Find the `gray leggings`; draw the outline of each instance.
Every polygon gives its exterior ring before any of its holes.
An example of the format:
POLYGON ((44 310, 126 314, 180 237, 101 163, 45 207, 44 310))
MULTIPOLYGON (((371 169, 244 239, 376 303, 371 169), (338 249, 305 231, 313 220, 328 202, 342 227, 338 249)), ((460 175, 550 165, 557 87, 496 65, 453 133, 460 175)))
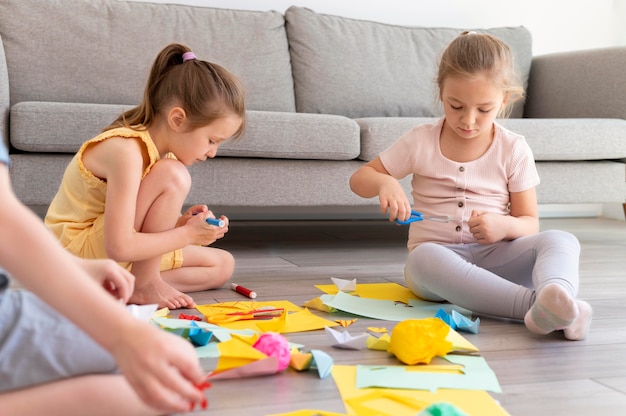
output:
POLYGON ((569 233, 556 230, 550 230, 511 241, 504 241, 489 245, 471 244, 459 244, 443 245, 431 243, 420 244, 409 253, 405 267, 405 279, 409 289, 422 299, 434 301, 447 301, 477 313, 515 319, 522 319, 535 300, 535 292, 550 283, 559 283, 575 298, 577 294, 579 283, 579 260, 580 246, 576 237, 569 233))

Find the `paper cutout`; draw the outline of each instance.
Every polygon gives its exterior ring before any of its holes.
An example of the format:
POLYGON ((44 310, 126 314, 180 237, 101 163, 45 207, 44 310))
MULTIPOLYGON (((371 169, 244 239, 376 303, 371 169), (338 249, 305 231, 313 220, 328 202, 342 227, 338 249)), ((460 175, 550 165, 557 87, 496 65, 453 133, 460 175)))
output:
POLYGON ((342 279, 331 277, 331 280, 335 286, 336 286, 338 291, 349 292, 351 292, 356 291, 357 287, 357 279, 350 280, 342 279))
POLYGON ((235 367, 220 371, 215 371, 209 374, 208 379, 213 380, 241 378, 275 374, 281 371, 276 357, 265 357, 267 358, 260 359, 241 366, 235 367))
POLYGON ((292 349, 290 366, 298 371, 309 370, 316 370, 320 378, 326 378, 331 372, 334 364, 332 357, 320 350, 311 350, 308 352, 303 352, 296 349, 292 349))
POLYGON ((130 304, 126 306, 127 311, 134 317, 142 321, 147 322, 153 317, 153 315, 157 309, 158 305, 154 304, 140 305, 134 304, 130 304))
POLYGON ((206 329, 200 328, 196 322, 197 321, 190 321, 190 326, 188 334, 189 339, 197 346, 205 346, 209 342, 212 337, 213 333, 212 331, 206 329))
POLYGON ((292 349, 291 354, 290 367, 291 367, 298 371, 303 371, 309 369, 313 357, 311 353, 300 352, 298 349, 292 349))
POLYGON ((304 303, 302 306, 311 309, 329 313, 332 313, 338 311, 334 308, 330 307, 326 305, 322 302, 321 298, 317 297, 317 298, 312 299, 304 303))
POLYGON ((443 309, 440 308, 434 316, 441 319, 449 325, 452 329, 471 333, 478 334, 478 330, 480 322, 480 318, 477 317, 475 321, 473 322, 468 318, 462 315, 453 309, 450 314, 443 309))
POLYGON ((388 329, 384 327, 367 327, 367 331, 371 333, 387 333, 388 331, 388 329))
MULTIPOLYGON (((355 294, 360 297, 374 299, 396 301, 407 303, 412 299, 420 299, 407 288, 396 283, 389 282, 389 283, 356 284, 355 294)), ((339 292, 336 285, 332 284, 327 285, 315 285, 316 288, 327 294, 333 295, 339 292)))
POLYGON ((345 320, 339 319, 341 320, 335 320, 336 323, 343 327, 347 327, 351 325, 357 321, 359 319, 357 318, 353 319, 345 320))
MULTIPOLYGON (((202 329, 212 331, 214 337, 220 341, 226 341, 232 338, 232 334, 238 334, 246 336, 250 336, 256 333, 255 331, 245 330, 235 330, 221 327, 216 325, 203 322, 195 322, 195 324, 202 329)), ((155 317, 151 321, 163 329, 174 332, 178 330, 183 330, 191 328, 191 322, 194 322, 194 321, 155 317)))
MULTIPOLYGON (((447 402, 456 406, 468 415, 495 416, 509 416, 509 413, 504 410, 486 391, 472 390, 456 390, 440 389, 433 393, 429 391, 421 390, 395 389, 392 393, 431 403, 447 402)), ((332 375, 341 395, 342 399, 346 405, 347 414, 352 416, 357 414, 347 402, 352 398, 362 396, 381 389, 373 388, 358 389, 356 386, 356 366, 333 365, 332 375)), ((399 411, 393 416, 415 416, 416 412, 412 409, 409 411, 399 411)))
POLYGON ((282 308, 287 312, 276 318, 264 320, 249 320, 226 323, 220 323, 219 327, 242 330, 246 329, 258 332, 271 332, 285 333, 300 332, 321 329, 327 326, 334 326, 339 325, 332 321, 314 315, 307 309, 299 307, 288 301, 278 301, 258 302, 239 301, 208 305, 198 305, 196 308, 209 320, 209 316, 220 314, 245 311, 270 307, 277 308, 282 308))
POLYGON ((270 414, 266 416, 347 416, 343 413, 338 413, 321 410, 311 409, 300 409, 286 413, 274 414, 270 414))
POLYGON ((218 344, 219 357, 215 372, 219 372, 246 365, 252 362, 267 358, 267 356, 253 347, 248 343, 237 337, 234 337, 227 341, 224 341, 218 344))
POLYGON ((393 321, 401 321, 409 319, 418 319, 432 317, 440 307, 449 312, 453 308, 464 311, 463 313, 471 316, 471 312, 450 304, 442 305, 441 303, 410 299, 407 304, 395 301, 366 298, 349 295, 339 291, 336 295, 323 295, 320 297, 325 304, 336 309, 353 314, 377 319, 393 321))
POLYGON ((168 316, 170 312, 169 308, 165 307, 154 312, 153 317, 166 317, 168 316))
POLYGON ((369 336, 366 341, 366 344, 368 348, 373 350, 388 351, 390 343, 390 337, 388 334, 384 334, 379 337, 369 336))
POLYGON ((181 313, 180 313, 178 317, 178 319, 183 319, 197 321, 202 321, 202 318, 198 317, 198 316, 181 313))
POLYGON ((434 391, 441 389, 485 390, 497 393, 502 391, 496 376, 486 362, 483 357, 456 355, 449 354, 444 358, 451 363, 462 366, 462 372, 458 371, 457 367, 449 371, 428 371, 428 366, 357 366, 356 383, 357 388, 374 387, 402 389, 413 389, 434 391), (412 371, 413 367, 417 371, 412 371))
POLYGON ((402 412, 418 412, 427 407, 429 403, 424 401, 401 395, 388 390, 377 390, 364 395, 346 400, 346 403, 351 406, 354 411, 360 416, 395 416, 402 412))
POLYGON ((328 327, 324 327, 325 330, 331 341, 331 346, 342 349, 347 349, 358 350, 366 347, 366 340, 369 335, 364 333, 360 335, 354 336, 350 335, 347 331, 338 331, 328 327))
POLYGON ((287 314, 288 313, 283 314, 280 318, 264 321, 255 321, 256 326, 263 332, 277 332, 282 334, 289 333, 311 331, 321 329, 327 326, 337 326, 337 323, 312 314, 307 308, 299 311, 287 314))
POLYGON ((320 350, 311 350, 312 360, 310 366, 311 369, 316 369, 320 378, 324 378, 328 377, 331 373, 333 366, 333 359, 326 353, 320 350))

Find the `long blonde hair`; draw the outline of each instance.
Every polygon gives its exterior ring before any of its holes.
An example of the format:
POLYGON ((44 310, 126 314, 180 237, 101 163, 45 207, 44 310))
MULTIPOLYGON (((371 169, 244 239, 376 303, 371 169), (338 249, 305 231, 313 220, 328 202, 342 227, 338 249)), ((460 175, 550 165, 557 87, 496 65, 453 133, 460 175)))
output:
POLYGON ((448 45, 441 55, 437 78, 437 84, 441 93, 444 81, 450 77, 472 78, 481 75, 486 75, 504 92, 507 99, 506 104, 500 112, 500 116, 508 116, 512 109, 513 104, 524 97, 524 88, 515 70, 514 59, 511 51, 506 43, 492 35, 472 32, 463 32, 448 45))
POLYGON ((222 66, 195 58, 189 47, 174 43, 165 47, 157 56, 154 62, 145 88, 142 102, 136 107, 125 112, 103 131, 119 127, 126 127, 138 130, 148 129, 154 122, 156 115, 163 109, 172 104, 181 106, 185 111, 188 118, 188 125, 190 129, 207 125, 230 114, 234 114, 240 117, 243 123, 233 137, 240 136, 245 126, 245 106, 243 89, 238 79, 222 66), (192 58, 183 59, 183 54, 190 54, 192 58))

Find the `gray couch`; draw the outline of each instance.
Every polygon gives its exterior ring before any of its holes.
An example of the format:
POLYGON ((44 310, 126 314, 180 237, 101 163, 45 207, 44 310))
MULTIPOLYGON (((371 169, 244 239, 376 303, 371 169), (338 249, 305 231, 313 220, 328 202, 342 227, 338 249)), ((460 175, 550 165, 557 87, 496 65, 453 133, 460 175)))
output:
MULTIPOLYGON (((55 193, 67 163, 83 141, 95 135, 123 111, 139 102, 150 65, 161 47, 175 41, 189 45, 199 57, 220 63, 242 78, 247 91, 248 127, 242 138, 222 146, 217 158, 191 167, 193 185, 188 204, 206 203, 218 213, 237 218, 291 218, 295 215, 337 218, 378 211, 377 199, 364 200, 351 193, 348 184, 349 175, 414 125, 441 116, 433 81, 438 53, 462 29, 404 27, 319 14, 305 8, 291 7, 284 13, 231 10, 110 0, 0 0, 0 117, 2 133, 9 142, 12 160, 11 173, 17 196, 32 207, 46 207, 55 193)), ((623 203, 626 197, 626 76, 626 48, 584 51, 532 57, 530 33, 523 27, 484 29, 507 41, 514 51, 519 69, 527 86, 528 98, 503 125, 525 135, 534 153, 542 181, 538 189, 539 203, 623 203)))

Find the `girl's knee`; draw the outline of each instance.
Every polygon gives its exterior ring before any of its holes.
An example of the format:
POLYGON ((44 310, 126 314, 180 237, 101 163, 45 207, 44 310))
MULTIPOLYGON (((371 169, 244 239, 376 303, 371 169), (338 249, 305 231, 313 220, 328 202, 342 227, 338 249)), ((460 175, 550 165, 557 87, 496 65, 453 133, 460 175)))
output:
POLYGON ((188 192, 191 188, 191 176, 187 168, 180 162, 174 159, 169 159, 165 158, 158 161, 152 168, 149 174, 158 179, 158 183, 164 187, 178 191, 182 190, 188 192))
POLYGON ((564 248, 567 247, 572 251, 576 253, 580 253, 580 244, 577 238, 572 234, 568 232, 560 230, 547 230, 540 233, 543 242, 552 246, 564 248))
POLYGON ((232 276, 234 272, 235 268, 235 257, 229 252, 221 249, 217 252, 218 254, 215 265, 216 272, 215 275, 216 283, 221 286, 227 282, 232 276))

